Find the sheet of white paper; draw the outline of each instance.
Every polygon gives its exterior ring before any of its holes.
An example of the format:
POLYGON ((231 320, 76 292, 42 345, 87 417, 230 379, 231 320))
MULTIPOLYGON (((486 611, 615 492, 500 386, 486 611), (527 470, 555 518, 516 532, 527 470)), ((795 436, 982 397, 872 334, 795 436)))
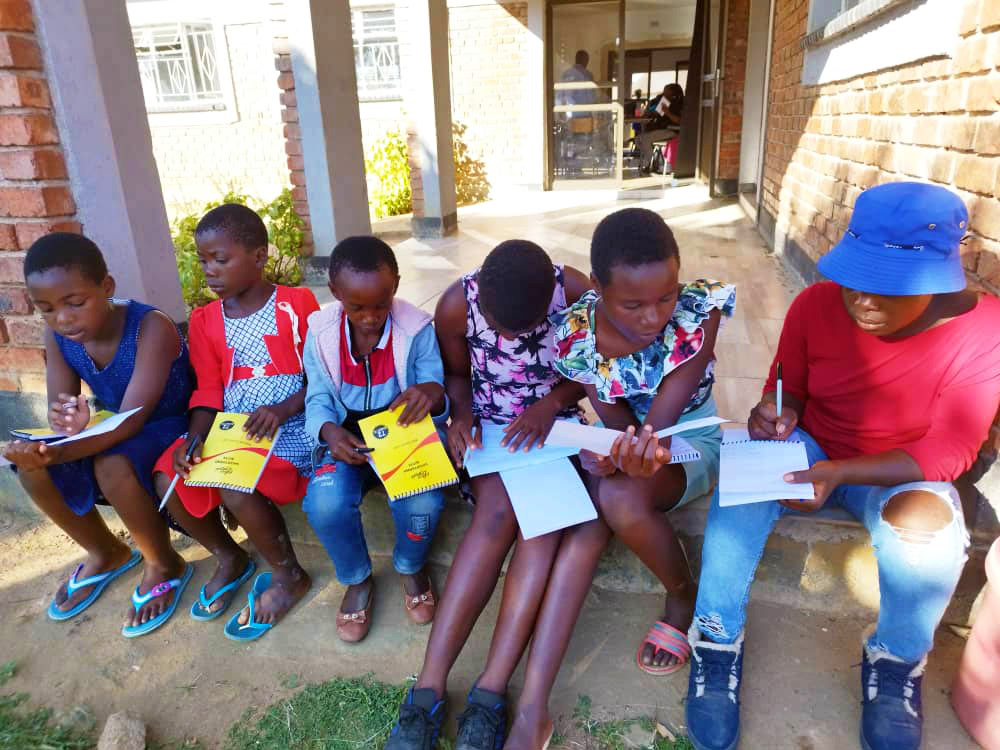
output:
POLYGON ((528 539, 598 518, 597 512, 583 483, 570 461, 564 458, 552 462, 502 471, 500 475, 507 491, 523 537, 528 539))
MULTIPOLYGON (((556 421, 546 441, 546 445, 570 446, 591 451, 600 455, 608 455, 614 442, 621 433, 617 430, 580 424, 568 421, 556 421)), ((730 421, 720 417, 707 417, 702 419, 686 421, 657 432, 658 437, 666 437, 701 428, 730 421)), ((682 452, 679 447, 675 452, 682 452)), ((685 440, 684 445, 690 447, 685 440)))
POLYGON ((134 409, 114 415, 92 427, 74 435, 53 442, 51 445, 60 445, 108 433, 113 431, 130 417, 140 411, 143 407, 139 406, 134 409))
POLYGON ((792 499, 811 499, 815 498, 813 486, 809 483, 793 484, 783 481, 785 473, 809 469, 805 445, 800 442, 754 441, 724 441, 721 450, 721 463, 719 485, 720 506, 725 507, 773 500, 792 499))
POLYGON ((505 435, 502 425, 487 423, 482 426, 482 449, 468 450, 464 458, 464 464, 470 476, 475 476, 550 462, 574 455, 578 452, 577 448, 546 444, 541 448, 535 447, 526 452, 522 448, 512 454, 508 448, 500 444, 505 435))

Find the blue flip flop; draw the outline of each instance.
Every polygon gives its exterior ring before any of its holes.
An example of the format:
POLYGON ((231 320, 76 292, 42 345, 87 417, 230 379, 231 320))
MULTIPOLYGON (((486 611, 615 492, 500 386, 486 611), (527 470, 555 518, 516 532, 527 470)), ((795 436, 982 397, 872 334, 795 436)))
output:
POLYGON ((118 568, 80 580, 76 578, 83 568, 83 564, 79 565, 69 579, 66 586, 67 598, 71 597, 80 589, 89 586, 94 587, 90 594, 83 600, 69 610, 60 610, 55 600, 50 603, 47 612, 49 618, 56 621, 62 621, 70 619, 81 613, 97 600, 107 586, 115 579, 139 563, 142 559, 141 555, 137 550, 133 550, 129 560, 118 568))
POLYGON ((201 587, 198 601, 193 603, 190 612, 192 618, 199 621, 209 621, 218 618, 229 608, 236 590, 251 577, 256 570, 256 562, 251 558, 242 574, 236 579, 217 590, 211 597, 206 597, 205 584, 201 587), (210 609, 211 605, 227 594, 231 595, 225 601, 223 607, 214 611, 210 609))
POLYGON ((272 572, 265 572, 258 575, 248 596, 249 618, 247 624, 242 625, 238 622, 240 611, 233 615, 227 623, 224 630, 225 636, 231 640, 238 641, 252 641, 257 639, 273 628, 273 624, 256 623, 254 619, 255 598, 261 595, 270 585, 272 577, 272 572))
POLYGON ((176 588, 176 592, 171 603, 166 610, 156 617, 142 624, 134 626, 123 626, 121 633, 127 638, 131 638, 147 634, 154 631, 166 622, 174 613, 183 593, 193 574, 194 570, 192 565, 186 564, 185 571, 182 577, 168 580, 157 584, 145 595, 139 594, 138 586, 132 593, 132 603, 137 612, 144 605, 154 598, 164 595, 176 588))

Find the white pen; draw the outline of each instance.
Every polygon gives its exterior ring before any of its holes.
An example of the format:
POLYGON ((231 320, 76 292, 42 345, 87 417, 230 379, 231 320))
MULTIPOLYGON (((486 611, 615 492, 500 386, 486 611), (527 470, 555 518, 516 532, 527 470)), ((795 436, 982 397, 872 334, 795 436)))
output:
POLYGON ((776 405, 778 418, 780 421, 783 405, 783 395, 782 372, 782 366, 779 361, 776 368, 776 405))

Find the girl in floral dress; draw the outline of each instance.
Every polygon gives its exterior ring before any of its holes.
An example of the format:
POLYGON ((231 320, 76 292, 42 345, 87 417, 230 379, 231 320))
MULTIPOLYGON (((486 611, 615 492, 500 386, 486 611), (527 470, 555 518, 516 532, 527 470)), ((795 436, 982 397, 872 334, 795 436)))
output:
POLYGON ((718 475, 721 433, 716 425, 683 434, 701 454, 701 461, 670 465, 670 439, 658 440, 653 433, 677 423, 716 415, 712 391, 715 342, 722 316, 732 315, 735 295, 733 286, 703 279, 685 285, 678 280, 680 261, 676 241, 660 215, 637 207, 609 214, 596 228, 591 245, 592 280, 595 286, 557 318, 555 369, 566 378, 581 384, 606 427, 626 431, 606 457, 582 452, 581 459, 590 476, 601 517, 565 531, 549 577, 527 660, 524 686, 505 746, 506 750, 538 750, 546 745, 553 726, 548 713, 549 696, 599 559, 612 533, 619 536, 665 586, 668 596, 663 618, 654 624, 636 653, 638 668, 660 675, 679 670, 690 655, 686 634, 691 622, 696 592, 684 552, 665 513, 709 492, 718 475))

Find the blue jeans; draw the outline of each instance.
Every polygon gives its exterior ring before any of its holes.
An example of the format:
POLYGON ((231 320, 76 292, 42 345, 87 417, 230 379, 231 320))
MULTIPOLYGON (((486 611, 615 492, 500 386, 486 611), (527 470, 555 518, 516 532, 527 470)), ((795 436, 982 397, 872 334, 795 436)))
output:
MULTIPOLYGON (((313 529, 330 556, 339 582, 344 585, 360 584, 371 575, 372 567, 363 529, 360 507, 366 491, 380 482, 370 464, 354 465, 332 460, 328 452, 324 452, 322 461, 316 464, 303 503, 303 508, 313 529)), ((389 503, 395 526, 394 567, 400 574, 415 574, 424 567, 444 503, 443 490, 433 490, 389 503)))
MULTIPOLYGON (((949 602, 965 562, 968 539, 958 494, 949 483, 921 481, 892 487, 841 485, 831 494, 826 506, 840 506, 857 518, 869 531, 877 560, 880 590, 880 607, 877 628, 866 645, 883 650, 907 662, 919 662, 932 647, 934 632, 949 602), (952 508, 952 521, 938 532, 900 531, 884 520, 881 513, 890 499, 901 492, 923 490, 940 496, 952 508)), ((721 643, 735 643, 745 627, 745 610, 753 578, 768 536, 780 516, 795 512, 773 501, 721 508, 716 489, 708 515, 695 617, 696 626, 708 639, 721 643)), ((795 432, 805 444, 810 465, 828 458, 813 438, 799 429, 795 432)))

